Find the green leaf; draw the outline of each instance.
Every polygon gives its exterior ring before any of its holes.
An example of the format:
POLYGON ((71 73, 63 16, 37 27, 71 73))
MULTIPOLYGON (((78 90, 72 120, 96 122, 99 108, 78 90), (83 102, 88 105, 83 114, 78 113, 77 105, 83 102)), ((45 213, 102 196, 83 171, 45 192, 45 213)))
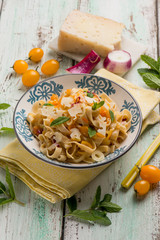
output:
POLYGON ((160 79, 153 75, 149 73, 147 73, 143 75, 143 80, 149 87, 153 88, 157 89, 155 88, 160 88, 160 79))
POLYGON ((110 194, 105 194, 103 200, 102 199, 101 203, 104 202, 110 202, 112 198, 112 195, 110 194))
POLYGON ((61 116, 63 117, 59 117, 51 122, 50 126, 59 125, 71 119, 69 117, 61 116))
POLYGON ((6 191, 6 189, 5 185, 1 182, 0 183, 0 194, 1 194, 5 193, 3 192, 6 191))
POLYGON ((4 110, 10 107, 10 104, 5 103, 1 103, 0 105, 0 109, 4 110))
POLYGON ((152 68, 150 69, 153 69, 159 72, 159 67, 157 61, 152 58, 149 56, 145 55, 141 55, 141 59, 147 64, 152 68))
POLYGON ((110 202, 108 202, 104 201, 100 203, 100 207, 102 207, 108 212, 119 212, 122 208, 118 205, 114 203, 110 202))
POLYGON ((106 215, 106 213, 98 210, 91 210, 91 212, 96 219, 95 222, 101 224, 99 225, 103 225, 107 226, 111 225, 111 221, 110 220, 106 215))
POLYGON ((82 210, 76 210, 71 213, 66 215, 68 216, 72 216, 78 218, 82 220, 85 220, 94 222, 98 223, 102 225, 106 225, 107 226, 111 224, 111 221, 109 219, 104 213, 97 210, 92 210, 88 211, 82 210))
POLYGON ((91 205, 91 209, 95 209, 98 205, 100 201, 101 193, 101 188, 102 187, 98 186, 96 192, 94 199, 91 205))
POLYGON ((102 101, 98 103, 96 102, 95 101, 92 107, 92 110, 96 110, 102 106, 103 106, 105 102, 103 101, 102 101))
POLYGON ((8 199, 6 198, 0 198, 0 204, 4 202, 4 201, 8 199))
POLYGON ((0 202, 0 205, 3 205, 8 203, 13 202, 13 198, 7 199, 4 198, 3 201, 0 202))
POLYGON ((114 114, 112 110, 109 110, 111 121, 112 123, 114 120, 114 114))
POLYGON ((71 198, 67 199, 67 205, 70 211, 71 212, 72 212, 77 209, 77 201, 75 196, 74 194, 71 198))
POLYGON ((3 127, 1 128, 0 129, 0 133, 14 133, 14 129, 13 128, 3 127))
POLYGON ((12 199, 15 199, 15 194, 12 182, 10 174, 8 168, 8 166, 6 166, 6 182, 8 183, 10 195, 12 199))
POLYGON ((97 131, 93 128, 89 126, 88 129, 88 134, 90 138, 94 136, 95 136, 96 132, 97 131))
POLYGON ((87 96, 91 98, 93 98, 94 95, 90 92, 87 92, 87 96))
POLYGON ((159 69, 159 73, 160 71, 160 56, 157 61, 159 69))
POLYGON ((143 74, 148 73, 150 73, 157 76, 158 78, 159 74, 156 70, 145 68, 141 68, 137 70, 140 75, 143 76, 143 74))
POLYGON ((43 104, 43 106, 54 106, 54 105, 50 103, 47 103, 43 104))

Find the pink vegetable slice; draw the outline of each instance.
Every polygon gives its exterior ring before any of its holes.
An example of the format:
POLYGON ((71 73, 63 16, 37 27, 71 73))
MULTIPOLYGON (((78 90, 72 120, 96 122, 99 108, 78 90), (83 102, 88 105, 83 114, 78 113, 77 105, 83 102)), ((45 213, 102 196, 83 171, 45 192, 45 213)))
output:
POLYGON ((117 74, 122 74, 126 72, 131 68, 132 64, 131 55, 127 51, 121 50, 115 50, 111 52, 110 52, 106 58, 105 59, 103 64, 105 69, 107 69, 107 70, 117 74))
POLYGON ((99 55, 93 50, 87 55, 87 56, 74 66, 71 67, 67 69, 66 70, 71 73, 90 73, 99 62, 101 59, 99 55))

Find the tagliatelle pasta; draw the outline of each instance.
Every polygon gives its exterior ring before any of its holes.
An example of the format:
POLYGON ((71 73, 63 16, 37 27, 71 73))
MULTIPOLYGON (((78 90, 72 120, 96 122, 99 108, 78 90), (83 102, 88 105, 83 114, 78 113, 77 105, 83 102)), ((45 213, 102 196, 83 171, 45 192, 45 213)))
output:
POLYGON ((72 88, 74 89, 68 89, 62 93, 61 98, 54 94, 51 97, 50 101, 46 102, 42 101, 38 101, 33 104, 32 112, 28 114, 27 119, 31 131, 38 141, 39 141, 40 151, 49 158, 54 160, 55 159, 59 161, 77 163, 84 162, 89 163, 101 161, 110 153, 114 152, 120 145, 124 141, 127 136, 127 132, 131 125, 131 113, 126 109, 120 112, 118 111, 116 103, 104 93, 99 96, 85 89, 72 88))

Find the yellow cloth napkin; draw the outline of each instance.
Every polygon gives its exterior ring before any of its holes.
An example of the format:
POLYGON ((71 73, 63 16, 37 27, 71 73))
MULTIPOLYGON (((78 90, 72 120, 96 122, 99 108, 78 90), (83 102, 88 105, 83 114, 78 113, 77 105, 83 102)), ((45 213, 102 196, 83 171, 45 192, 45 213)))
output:
MULTIPOLYGON (((91 169, 75 170, 62 168, 51 165, 40 160, 31 155, 28 151, 26 151, 20 143, 16 139, 0 151, 0 166, 4 168, 6 164, 8 165, 10 172, 19 178, 35 192, 51 202, 55 203, 63 199, 68 198, 81 189, 91 181, 101 172, 111 164, 91 169)), ((120 84, 133 94, 137 100, 141 108, 143 117, 147 121, 147 117, 151 112, 150 119, 148 118, 149 125, 150 124, 155 123, 159 120, 159 116, 154 112, 152 112, 153 108, 160 102, 160 93, 151 90, 147 90, 138 87, 128 82, 122 78, 107 71, 102 69, 95 74, 97 75, 108 78, 120 84)), ((146 122, 144 128, 148 125, 146 122)))

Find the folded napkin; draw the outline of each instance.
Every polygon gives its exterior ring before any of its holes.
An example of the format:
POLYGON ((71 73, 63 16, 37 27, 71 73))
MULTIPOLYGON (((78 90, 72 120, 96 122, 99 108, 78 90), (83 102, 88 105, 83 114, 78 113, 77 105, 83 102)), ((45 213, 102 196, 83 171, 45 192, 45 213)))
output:
MULTIPOLYGON (((44 198, 53 203, 57 202, 63 199, 70 197, 81 189, 91 181, 101 172, 111 164, 109 164, 91 169, 83 169, 77 170, 67 169, 51 165, 42 161, 38 159, 32 155, 26 150, 23 147, 16 139, 0 151, 0 166, 4 168, 6 164, 8 165, 10 172, 16 176, 24 182, 31 189, 44 198)), ((95 74, 97 75, 108 78, 115 82, 117 82, 125 88, 132 93, 137 100, 142 110, 143 120, 145 119, 145 123, 144 128, 149 124, 153 124, 160 120, 159 116, 151 110, 160 102, 160 93, 152 90, 146 90, 142 88, 136 86, 128 82, 122 78, 107 71, 102 69, 95 74), (147 116, 151 113, 151 114, 148 118, 147 116)))

